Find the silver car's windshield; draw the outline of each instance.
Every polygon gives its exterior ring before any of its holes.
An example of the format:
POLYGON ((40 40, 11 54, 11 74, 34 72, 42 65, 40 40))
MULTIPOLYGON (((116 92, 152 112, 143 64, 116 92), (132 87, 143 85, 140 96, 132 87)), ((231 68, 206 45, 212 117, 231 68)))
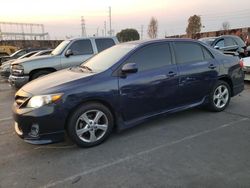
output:
POLYGON ((62 52, 67 46, 70 42, 71 41, 66 40, 68 41, 64 41, 59 44, 51 53, 53 55, 58 55, 62 53, 62 52))
POLYGON ((94 72, 101 72, 106 70, 116 63, 130 51, 136 47, 138 45, 132 44, 120 44, 107 49, 93 57, 86 62, 81 65, 81 67, 86 67, 90 70, 94 72))

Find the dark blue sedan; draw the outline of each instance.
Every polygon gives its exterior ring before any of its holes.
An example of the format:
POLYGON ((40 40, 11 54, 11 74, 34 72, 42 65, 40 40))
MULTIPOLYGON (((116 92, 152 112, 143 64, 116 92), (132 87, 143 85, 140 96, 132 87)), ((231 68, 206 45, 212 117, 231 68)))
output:
POLYGON ((63 140, 65 131, 76 144, 82 147, 89 147, 102 143, 114 129, 121 130, 131 127, 150 118, 199 106, 205 106, 211 110, 218 112, 224 110, 230 102, 230 98, 242 92, 244 88, 244 75, 242 69, 242 64, 237 57, 225 55, 218 51, 200 42, 189 39, 165 39, 161 40, 141 41, 120 44, 106 50, 95 56, 80 66, 63 70, 35 80, 21 88, 16 94, 13 109, 15 124, 15 129, 18 135, 28 142, 35 144, 45 144, 63 140))

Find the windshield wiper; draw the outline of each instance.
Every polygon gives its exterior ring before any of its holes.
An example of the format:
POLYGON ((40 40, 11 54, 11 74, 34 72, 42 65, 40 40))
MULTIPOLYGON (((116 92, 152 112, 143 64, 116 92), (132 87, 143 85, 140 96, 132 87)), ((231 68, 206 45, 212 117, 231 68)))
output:
POLYGON ((80 66, 80 67, 89 71, 92 72, 92 69, 87 66, 83 65, 80 66))

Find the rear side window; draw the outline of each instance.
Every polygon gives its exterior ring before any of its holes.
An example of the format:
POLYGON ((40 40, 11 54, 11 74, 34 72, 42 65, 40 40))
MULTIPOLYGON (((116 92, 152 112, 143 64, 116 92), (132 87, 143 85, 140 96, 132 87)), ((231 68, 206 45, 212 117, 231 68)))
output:
POLYGON ((74 55, 82 55, 93 54, 93 50, 92 45, 90 40, 80 40, 76 41, 71 45, 69 49, 71 49, 72 50, 74 55))
POLYGON ((177 63, 182 64, 191 62, 195 62, 202 61, 204 60, 203 51, 200 45, 194 43, 188 42, 176 42, 175 45, 176 55, 177 63))
POLYGON ((126 62, 129 63, 136 63, 139 71, 143 71, 150 70, 158 68, 171 64, 171 55, 170 48, 168 43, 164 43, 166 44, 155 44, 147 46, 141 49, 140 49, 131 56, 126 62))
POLYGON ((225 38, 225 46, 233 46, 238 44, 231 38, 225 38))
POLYGON ((115 43, 113 39, 95 39, 96 44, 98 52, 100 52, 114 45, 115 45, 115 43))

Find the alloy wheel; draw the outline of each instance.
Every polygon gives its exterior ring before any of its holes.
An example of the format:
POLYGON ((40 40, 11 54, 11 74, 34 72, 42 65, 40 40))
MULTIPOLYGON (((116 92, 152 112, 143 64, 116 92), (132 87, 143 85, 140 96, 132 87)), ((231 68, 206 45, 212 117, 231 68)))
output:
POLYGON ((108 119, 104 112, 103 112, 99 110, 89 110, 80 116, 77 121, 76 124, 75 128, 77 136, 83 141, 86 142, 90 143, 95 142, 99 140, 104 136, 108 129, 108 119))
POLYGON ((224 85, 220 85, 215 89, 213 97, 213 101, 215 106, 220 109, 224 107, 225 107, 228 102, 229 98, 229 92, 228 88, 224 85))

